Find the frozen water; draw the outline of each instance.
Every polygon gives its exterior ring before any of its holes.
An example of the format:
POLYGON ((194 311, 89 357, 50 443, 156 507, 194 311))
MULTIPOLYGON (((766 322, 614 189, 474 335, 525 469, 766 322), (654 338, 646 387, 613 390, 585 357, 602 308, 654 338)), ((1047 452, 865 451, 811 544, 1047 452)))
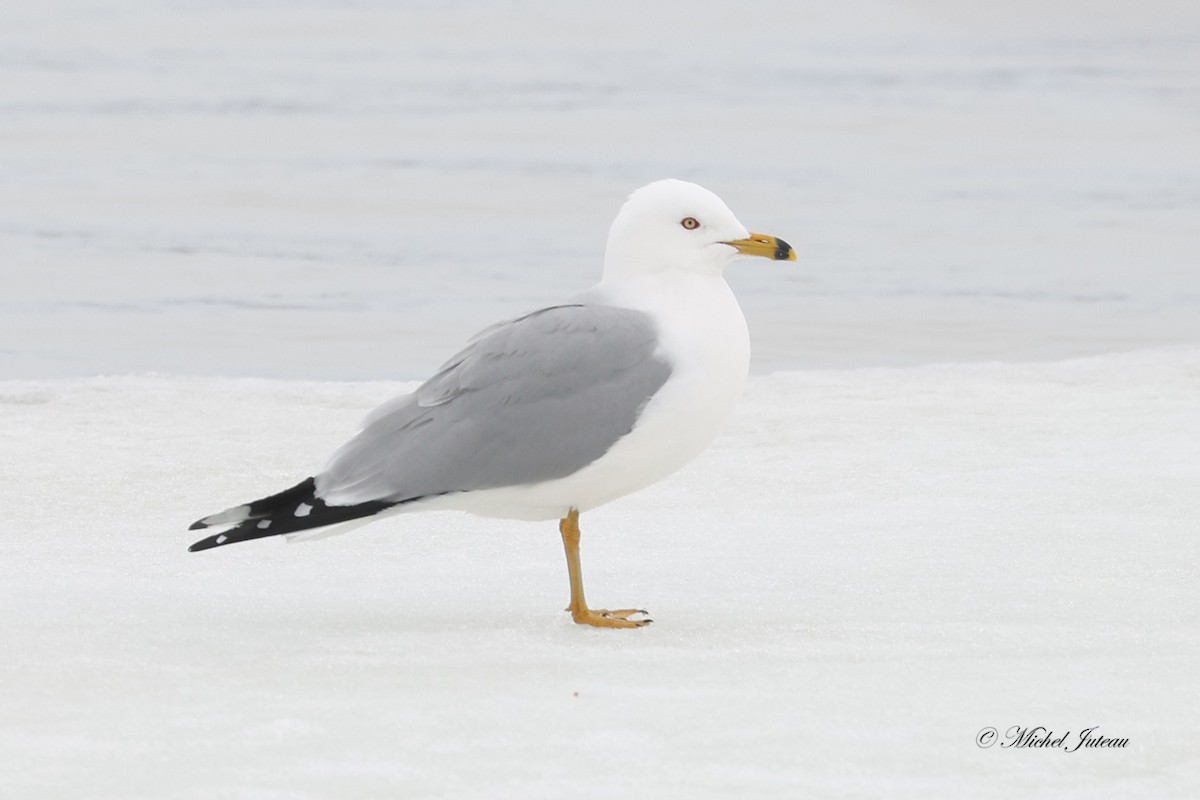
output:
POLYGON ((606 5, 383 3, 153 2, 6 3, 0 56, 0 376, 33 377, 140 371, 270 377, 417 379, 481 326, 583 289, 597 278, 605 231, 626 192, 665 175, 693 179, 717 191, 752 229, 778 234, 798 247, 800 265, 743 264, 731 273, 755 334, 756 367, 891 365, 951 360, 1049 358, 1183 342, 1200 338, 1200 58, 1200 14, 1194 2, 1104 3, 1063 2, 969 3, 769 3, 744 12, 719 3, 660 2, 625 13, 606 5))
POLYGON ((1027 365, 984 364, 799 372, 752 377, 732 427, 699 459, 671 480, 583 517, 583 558, 589 596, 598 606, 648 608, 657 622, 641 631, 590 631, 569 622, 565 566, 555 525, 489 520, 448 513, 395 516, 343 537, 291 546, 274 539, 191 555, 188 522, 209 510, 277 490, 308 474, 396 384, 138 377, 0 382, 0 530, 0 608, 4 609, 0 762, 7 798, 539 797, 1194 797, 1200 792, 1197 579, 1200 568, 1200 412, 1200 347, 1027 365), (1044 725, 1060 734, 1093 726, 1131 742, 1126 750, 1070 752, 977 748, 979 730, 1044 725))

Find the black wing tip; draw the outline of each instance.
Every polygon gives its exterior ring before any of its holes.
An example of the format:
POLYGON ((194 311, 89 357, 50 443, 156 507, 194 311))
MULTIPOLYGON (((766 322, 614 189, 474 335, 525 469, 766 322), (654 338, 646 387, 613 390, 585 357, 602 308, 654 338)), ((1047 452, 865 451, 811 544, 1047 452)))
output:
POLYGON ((265 532, 256 531, 250 532, 233 529, 222 533, 213 535, 189 545, 188 552, 198 552, 222 546, 265 537, 271 535, 265 532))
POLYGON ((310 476, 297 484, 281 492, 204 517, 191 524, 187 530, 203 530, 214 526, 208 520, 216 518, 226 520, 222 522, 216 521, 216 525, 237 524, 248 519, 255 519, 268 516, 279 507, 294 501, 303 501, 314 495, 316 489, 315 476, 310 476))
POLYGON ((374 500, 348 506, 329 506, 313 494, 314 478, 310 477, 296 486, 279 494, 245 505, 245 514, 237 522, 229 523, 227 512, 203 518, 190 525, 189 530, 198 530, 230 524, 234 527, 195 542, 188 548, 188 552, 197 552, 221 546, 327 526, 377 514, 400 503, 384 500, 374 500), (303 516, 296 516, 300 505, 306 506, 303 516))

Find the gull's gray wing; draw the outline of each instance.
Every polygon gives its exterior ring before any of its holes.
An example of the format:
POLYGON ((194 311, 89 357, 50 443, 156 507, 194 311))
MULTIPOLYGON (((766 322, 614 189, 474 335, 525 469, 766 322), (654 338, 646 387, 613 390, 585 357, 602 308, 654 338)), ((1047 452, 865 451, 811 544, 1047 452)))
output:
POLYGON ((538 482, 570 475, 599 458, 619 439, 631 431, 644 406, 670 376, 670 365, 657 356, 657 331, 654 321, 643 312, 600 305, 579 304, 550 307, 488 329, 413 393, 394 399, 369 416, 362 431, 338 450, 316 480, 316 495, 331 505, 347 505, 378 500, 400 502, 425 496, 538 482))

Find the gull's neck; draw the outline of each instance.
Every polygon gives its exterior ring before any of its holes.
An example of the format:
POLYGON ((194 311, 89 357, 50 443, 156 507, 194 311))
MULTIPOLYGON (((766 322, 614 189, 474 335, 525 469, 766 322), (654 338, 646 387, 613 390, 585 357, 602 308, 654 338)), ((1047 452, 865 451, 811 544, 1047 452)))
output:
POLYGON ((706 305, 718 298, 736 303, 729 288, 722 275, 687 271, 664 271, 633 274, 613 274, 606 270, 602 280, 581 297, 607 304, 647 311, 657 311, 667 308, 683 309, 690 305, 706 305))

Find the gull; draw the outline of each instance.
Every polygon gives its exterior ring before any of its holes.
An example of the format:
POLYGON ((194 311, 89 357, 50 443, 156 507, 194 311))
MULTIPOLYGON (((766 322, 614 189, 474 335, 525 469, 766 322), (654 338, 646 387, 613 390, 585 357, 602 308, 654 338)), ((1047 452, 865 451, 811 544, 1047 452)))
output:
POLYGON ((748 231, 717 195, 693 183, 668 178, 642 187, 629 196, 610 227, 600 283, 569 300, 488 327, 414 391, 387 401, 367 417, 360 432, 338 449, 320 472, 283 491, 200 519, 190 529, 233 526, 191 545, 191 552, 280 534, 295 540, 341 532, 381 517, 421 510, 458 510, 491 517, 558 522, 568 567, 571 616, 575 623, 606 628, 637 628, 651 622, 643 609, 590 609, 585 599, 580 556, 580 514, 664 479, 705 449, 729 417, 749 372, 750 350, 747 322, 722 272, 738 255, 795 261, 795 251, 782 239, 748 231))

